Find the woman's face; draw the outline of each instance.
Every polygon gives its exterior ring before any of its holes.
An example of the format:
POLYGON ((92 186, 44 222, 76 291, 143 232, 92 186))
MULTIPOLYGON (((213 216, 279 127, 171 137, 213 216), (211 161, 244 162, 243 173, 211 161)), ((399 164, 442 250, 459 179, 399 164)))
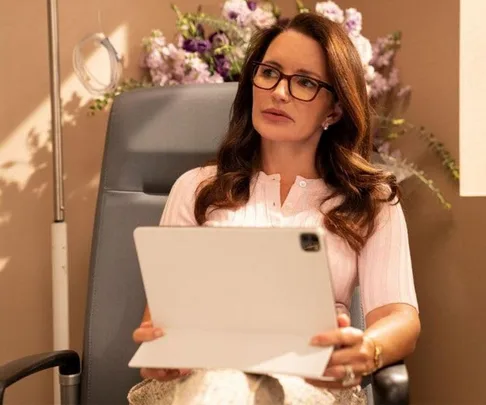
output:
MULTIPOLYGON (((323 125, 332 123, 328 116, 333 112, 332 105, 333 95, 325 89, 321 87, 314 100, 305 102, 294 97, 306 98, 315 93, 315 82, 300 76, 291 80, 293 97, 289 90, 289 82, 283 77, 275 88, 266 90, 253 85, 252 119, 254 128, 263 138, 271 141, 302 142, 306 143, 314 137, 317 142, 322 133, 323 125)), ((259 84, 268 88, 279 74, 279 71, 288 75, 297 74, 329 83, 324 52, 319 44, 313 39, 296 31, 288 30, 278 35, 269 46, 262 61, 265 65, 259 67, 255 77, 259 84)))

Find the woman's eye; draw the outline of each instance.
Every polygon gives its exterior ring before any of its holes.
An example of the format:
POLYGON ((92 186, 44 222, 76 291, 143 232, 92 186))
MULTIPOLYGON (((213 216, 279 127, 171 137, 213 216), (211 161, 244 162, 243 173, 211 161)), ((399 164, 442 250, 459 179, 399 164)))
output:
POLYGON ((267 77, 275 77, 277 76, 277 72, 273 69, 268 68, 264 68, 262 72, 263 75, 267 77))
POLYGON ((300 78, 298 82, 299 84, 300 85, 307 88, 314 88, 318 86, 318 84, 314 81, 310 79, 306 78, 300 78))

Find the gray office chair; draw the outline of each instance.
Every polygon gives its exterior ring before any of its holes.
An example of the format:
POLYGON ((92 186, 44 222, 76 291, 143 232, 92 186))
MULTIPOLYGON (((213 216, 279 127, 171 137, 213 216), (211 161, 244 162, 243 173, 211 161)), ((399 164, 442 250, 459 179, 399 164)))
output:
MULTIPOLYGON (((0 405, 6 388, 24 377, 51 367, 59 367, 62 398, 62 404, 108 405, 125 403, 128 390, 140 380, 139 372, 126 366, 137 347, 132 340, 132 332, 140 323, 145 304, 142 284, 131 232, 139 225, 157 225, 168 194, 176 178, 189 169, 202 164, 215 155, 215 151, 227 127, 230 110, 236 89, 235 83, 160 88, 133 91, 117 97, 111 110, 103 160, 92 246, 82 366, 77 352, 69 350, 59 352, 35 354, 0 366, 0 405)), ((364 381, 370 404, 408 404, 408 378, 405 365, 397 364, 378 371, 368 381, 364 381)), ((352 309, 353 325, 363 328, 363 320, 359 297, 355 292, 352 309)))

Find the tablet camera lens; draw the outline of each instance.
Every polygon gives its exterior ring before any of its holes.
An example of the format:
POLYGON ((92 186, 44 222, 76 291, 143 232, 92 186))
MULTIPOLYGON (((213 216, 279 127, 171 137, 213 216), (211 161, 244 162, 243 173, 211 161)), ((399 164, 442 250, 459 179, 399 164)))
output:
POLYGON ((305 233, 300 236, 301 247, 304 251, 311 252, 315 252, 320 250, 320 245, 319 240, 316 234, 310 233, 305 233))

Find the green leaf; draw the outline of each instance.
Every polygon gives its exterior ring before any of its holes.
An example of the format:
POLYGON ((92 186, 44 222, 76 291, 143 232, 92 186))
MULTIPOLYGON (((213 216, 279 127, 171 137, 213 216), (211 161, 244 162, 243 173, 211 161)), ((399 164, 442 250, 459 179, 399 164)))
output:
POLYGON ((306 7, 305 6, 302 0, 296 0, 297 11, 300 13, 303 13, 311 11, 306 7))
POLYGON ((424 184, 432 191, 445 209, 451 209, 451 205, 445 198, 439 189, 436 187, 431 179, 427 178, 423 171, 418 169, 415 164, 409 162, 404 159, 398 159, 388 154, 381 153, 379 154, 385 163, 389 166, 397 168, 399 170, 403 170, 407 171, 420 180, 424 184))

